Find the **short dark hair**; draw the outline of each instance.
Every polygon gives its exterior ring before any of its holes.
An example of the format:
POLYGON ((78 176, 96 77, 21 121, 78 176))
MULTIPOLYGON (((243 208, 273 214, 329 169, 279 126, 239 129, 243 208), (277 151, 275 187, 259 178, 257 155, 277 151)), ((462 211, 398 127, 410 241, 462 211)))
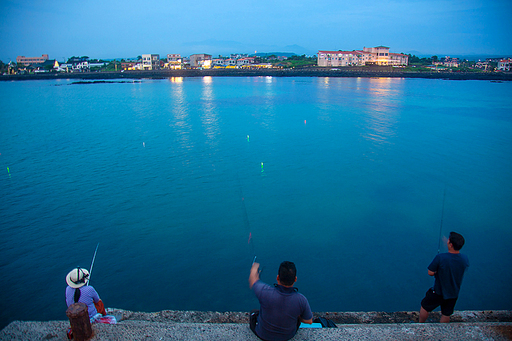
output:
POLYGON ((296 273, 296 268, 294 263, 289 261, 283 261, 280 265, 278 273, 280 281, 283 285, 290 286, 291 286, 295 283, 296 273))
POLYGON ((450 242, 453 246, 454 250, 460 250, 463 246, 465 242, 465 241, 464 237, 460 234, 455 232, 450 232, 449 239, 450 242))

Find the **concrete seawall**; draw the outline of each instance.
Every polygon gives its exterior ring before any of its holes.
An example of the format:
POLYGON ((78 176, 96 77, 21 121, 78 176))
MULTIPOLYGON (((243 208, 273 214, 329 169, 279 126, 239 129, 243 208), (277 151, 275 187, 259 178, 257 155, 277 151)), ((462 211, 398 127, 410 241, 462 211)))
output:
MULTIPOLYGON (((512 340, 512 311, 459 311, 454 314, 450 324, 438 324, 439 313, 431 313, 431 319, 424 324, 417 324, 418 312, 328 312, 314 313, 314 317, 323 317, 333 320, 338 328, 300 329, 292 341, 313 340, 460 340, 512 340)), ((150 313, 129 311, 117 309, 109 309, 109 313, 117 316, 122 320, 116 325, 93 324, 93 340, 255 340, 260 340, 248 329, 248 313, 244 312, 165 311, 150 313)), ((0 332, 0 340, 66 340, 66 330, 69 326, 69 321, 59 321, 37 322, 15 321, 11 323, 0 332)))

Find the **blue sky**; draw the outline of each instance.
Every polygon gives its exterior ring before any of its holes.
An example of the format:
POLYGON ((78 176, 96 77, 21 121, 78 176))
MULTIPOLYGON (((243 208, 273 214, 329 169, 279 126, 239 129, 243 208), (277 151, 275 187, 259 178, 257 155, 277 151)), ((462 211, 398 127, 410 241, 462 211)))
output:
POLYGON ((215 56, 233 53, 276 52, 293 52, 301 54, 315 54, 319 50, 351 50, 382 45, 390 47, 391 51, 424 55, 512 55, 512 0, 397 0, 385 1, 355 0, 285 0, 225 1, 128 0, 122 1, 100 0, 80 1, 0 0, 0 59, 5 62, 15 59, 17 55, 32 56, 49 55, 51 59, 63 60, 75 55, 97 58, 131 58, 146 53, 158 53, 163 57, 169 53, 178 53, 185 56, 195 53, 207 53, 215 56))

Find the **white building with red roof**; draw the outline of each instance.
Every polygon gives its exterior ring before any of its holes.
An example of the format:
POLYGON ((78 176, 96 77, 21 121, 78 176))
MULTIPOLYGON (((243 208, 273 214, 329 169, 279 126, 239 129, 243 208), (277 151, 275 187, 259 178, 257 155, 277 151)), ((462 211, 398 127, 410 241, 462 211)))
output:
POLYGON ((503 59, 498 62, 498 70, 503 71, 511 71, 512 62, 512 58, 507 58, 509 59, 503 59))

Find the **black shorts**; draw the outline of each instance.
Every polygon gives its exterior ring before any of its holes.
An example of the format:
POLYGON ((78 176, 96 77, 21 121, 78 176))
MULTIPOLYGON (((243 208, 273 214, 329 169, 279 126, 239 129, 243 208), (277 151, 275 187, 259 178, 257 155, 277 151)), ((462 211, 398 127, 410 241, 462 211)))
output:
POLYGON ((453 314, 455 305, 458 298, 450 299, 443 299, 442 296, 435 293, 431 287, 426 293, 425 298, 421 301, 421 305, 427 312, 431 312, 439 306, 441 306, 441 311, 442 315, 446 316, 450 316, 453 314))

